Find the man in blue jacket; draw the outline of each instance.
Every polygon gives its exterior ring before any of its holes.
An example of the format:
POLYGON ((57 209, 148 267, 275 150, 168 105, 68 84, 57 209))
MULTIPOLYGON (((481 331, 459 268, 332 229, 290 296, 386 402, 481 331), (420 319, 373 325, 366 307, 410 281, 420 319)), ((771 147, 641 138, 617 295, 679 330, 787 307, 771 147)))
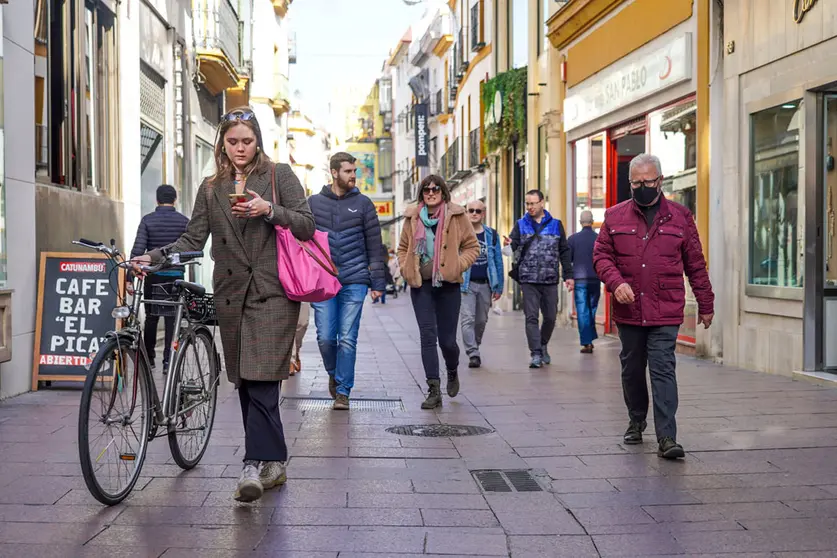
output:
POLYGON ((369 289, 373 300, 377 300, 386 289, 381 231, 376 209, 372 201, 355 187, 356 179, 355 157, 347 153, 340 152, 331 156, 330 169, 333 180, 332 185, 323 187, 320 193, 308 199, 318 229, 328 233, 331 255, 337 267, 342 288, 335 298, 321 303, 313 303, 319 348, 329 377, 329 391, 334 401, 333 410, 348 410, 350 393, 354 383, 357 339, 364 299, 369 289))
POLYGON ((504 285, 502 252, 497 231, 483 224, 486 211, 484 203, 480 201, 472 201, 467 206, 468 216, 474 229, 480 248, 480 253, 473 265, 465 273, 461 290, 463 294, 461 305, 461 328, 463 341, 469 360, 469 368, 480 368, 481 358, 479 349, 488 319, 491 305, 502 296, 504 285))
POLYGON ((526 214, 515 225, 509 239, 518 265, 519 282, 523 291, 526 334, 531 355, 530 368, 539 368, 544 364, 550 364, 551 360, 547 347, 554 329, 557 317, 558 285, 561 281, 558 263, 563 269, 563 279, 569 291, 573 290, 574 284, 571 258, 563 225, 560 220, 554 218, 546 211, 543 194, 538 190, 531 190, 525 195, 526 214), (543 315, 543 323, 539 325, 541 311, 543 315))
MULTIPOLYGON (((158 206, 154 212, 146 215, 141 220, 131 254, 132 258, 142 255, 151 250, 161 248, 175 242, 185 231, 189 222, 188 218, 177 211, 174 205, 177 198, 177 192, 173 186, 164 184, 157 188, 156 197, 158 206)), ((176 268, 157 273, 146 278, 143 297, 150 300, 155 297, 154 286, 173 282, 184 277, 184 268, 176 268)), ((145 320, 144 339, 147 353, 153 369, 155 363, 156 344, 159 315, 147 315, 145 320)), ((167 371, 170 358, 171 348, 175 326, 173 315, 164 317, 165 329, 165 344, 163 352, 163 372, 167 371)))
POLYGON ((594 221, 592 211, 585 210, 580 213, 580 222, 582 230, 570 236, 568 242, 571 253, 573 268, 575 303, 582 353, 589 354, 594 350, 593 341, 597 339, 596 316, 601 289, 601 283, 593 265, 593 251, 598 235, 593 229, 594 221))

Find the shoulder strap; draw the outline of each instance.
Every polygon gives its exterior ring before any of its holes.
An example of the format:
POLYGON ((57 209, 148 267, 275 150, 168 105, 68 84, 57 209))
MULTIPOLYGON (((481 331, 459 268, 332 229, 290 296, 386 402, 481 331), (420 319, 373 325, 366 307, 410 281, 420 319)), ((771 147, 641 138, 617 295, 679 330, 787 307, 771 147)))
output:
POLYGON ((271 182, 273 201, 274 205, 278 205, 277 199, 276 188, 276 167, 275 163, 272 167, 271 178, 271 182))

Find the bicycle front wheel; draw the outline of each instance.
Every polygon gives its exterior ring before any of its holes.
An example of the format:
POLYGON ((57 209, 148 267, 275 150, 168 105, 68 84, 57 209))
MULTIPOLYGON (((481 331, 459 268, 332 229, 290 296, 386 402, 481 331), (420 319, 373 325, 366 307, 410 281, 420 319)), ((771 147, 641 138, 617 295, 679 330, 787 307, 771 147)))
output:
POLYGON ((186 337, 181 340, 177 351, 174 372, 174 386, 171 419, 168 432, 169 443, 174 461, 183 469, 192 469, 199 463, 205 452, 209 442, 215 415, 219 374, 219 364, 212 337, 206 330, 198 330, 194 337, 186 337))
POLYGON ((146 454, 152 422, 151 377, 144 360, 138 358, 137 352, 131 349, 128 341, 112 339, 102 345, 91 365, 84 386, 80 404, 78 434, 80 462, 85 482, 91 494, 100 502, 107 505, 117 505, 129 494, 138 480, 146 454))

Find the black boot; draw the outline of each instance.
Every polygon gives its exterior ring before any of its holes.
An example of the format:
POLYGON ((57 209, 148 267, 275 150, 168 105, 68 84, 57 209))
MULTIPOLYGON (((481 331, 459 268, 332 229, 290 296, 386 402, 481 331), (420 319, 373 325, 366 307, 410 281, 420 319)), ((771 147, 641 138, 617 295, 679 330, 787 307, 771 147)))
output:
POLYGON ((459 393, 460 387, 457 370, 447 370, 447 385, 446 387, 447 393, 451 398, 455 397, 459 393))
POLYGON ((427 399, 421 404, 421 408, 425 410, 430 410, 442 406, 442 399, 440 387, 441 383, 439 379, 429 379, 427 382, 429 387, 427 399))

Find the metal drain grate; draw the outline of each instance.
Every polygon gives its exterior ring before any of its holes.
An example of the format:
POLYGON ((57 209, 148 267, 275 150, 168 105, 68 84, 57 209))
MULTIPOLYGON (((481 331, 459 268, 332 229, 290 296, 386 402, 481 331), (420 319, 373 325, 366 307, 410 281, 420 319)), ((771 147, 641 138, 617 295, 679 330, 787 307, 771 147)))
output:
MULTIPOLYGON (((333 400, 329 398, 303 397, 283 397, 280 402, 280 407, 286 409, 304 411, 331 411, 333 400)), ((400 411, 405 410, 400 399, 372 399, 354 398, 350 400, 350 411, 357 411, 380 412, 400 411)))
POLYGON ((544 491, 543 487, 537 481, 529 470, 476 470, 470 472, 479 485, 483 492, 539 492, 544 491))
POLYGON ((479 426, 461 425, 431 424, 429 425, 407 425, 395 426, 387 428, 386 432, 399 435, 427 437, 458 437, 488 434, 495 431, 489 428, 479 426))

